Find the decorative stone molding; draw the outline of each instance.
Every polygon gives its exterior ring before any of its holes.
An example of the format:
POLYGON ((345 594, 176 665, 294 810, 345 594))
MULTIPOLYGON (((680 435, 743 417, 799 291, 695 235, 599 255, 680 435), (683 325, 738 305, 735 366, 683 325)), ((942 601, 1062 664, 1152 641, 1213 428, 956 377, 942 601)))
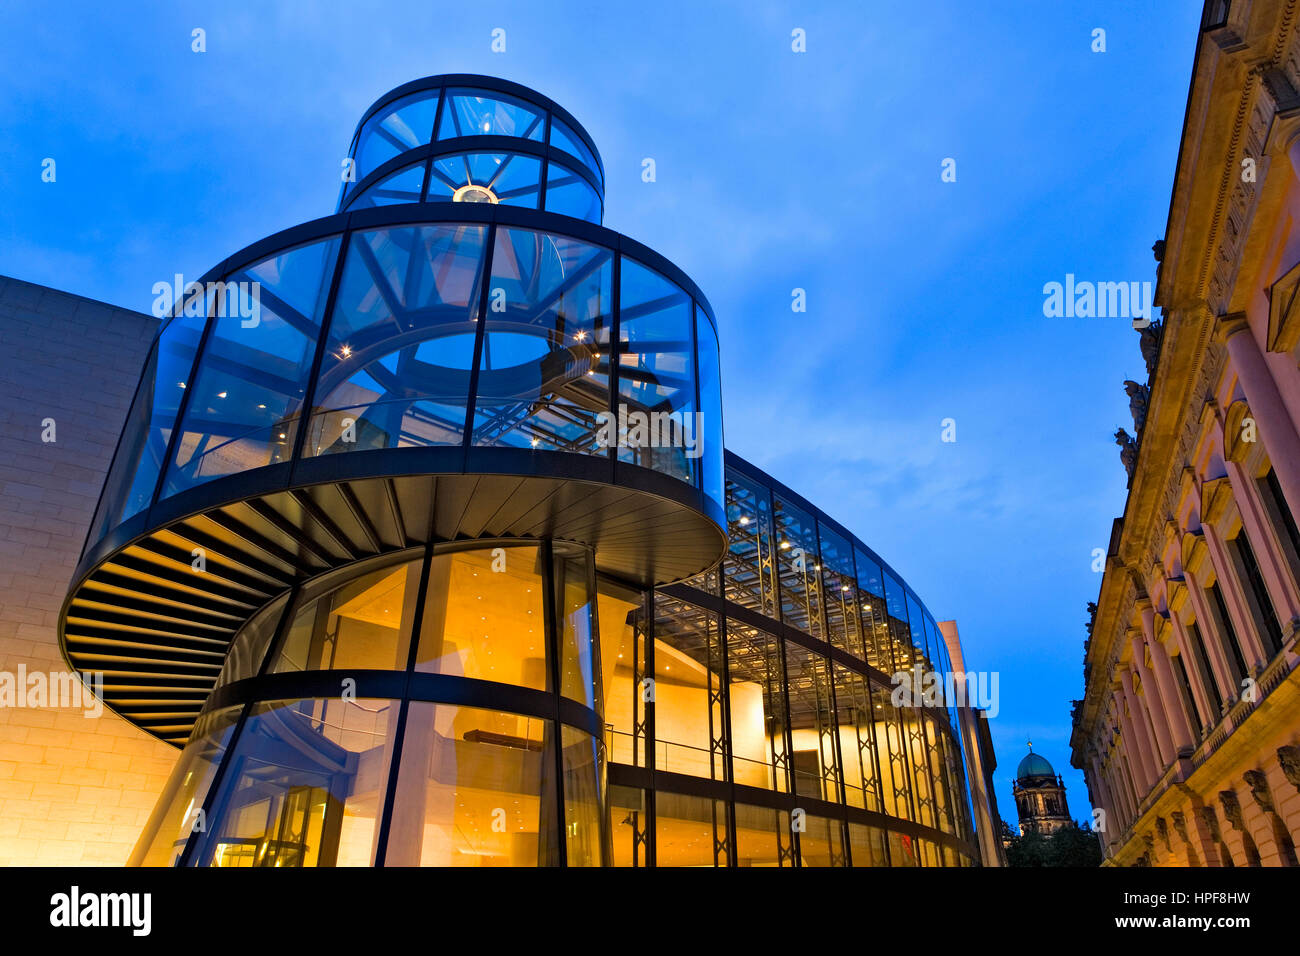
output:
POLYGON ((1184 570, 1200 576, 1202 568, 1202 563, 1208 560, 1208 549, 1203 532, 1198 530, 1184 533, 1181 545, 1181 562, 1184 570))
POLYGON ((1224 454, 1228 460, 1239 464, 1245 463, 1252 450, 1252 445, 1258 443, 1245 441, 1244 436, 1246 432, 1246 419, 1253 419, 1248 403, 1243 399, 1234 402, 1229 406, 1224 425, 1224 454))
POLYGON ((1266 341, 1266 350, 1271 352, 1288 353, 1300 343, 1300 278, 1300 262, 1297 262, 1268 288, 1269 308, 1269 317, 1266 341))
POLYGON ((1243 773, 1243 778, 1249 787, 1251 794, 1257 805, 1263 812, 1270 815, 1275 813, 1275 808, 1266 775, 1262 771, 1256 770, 1250 770, 1243 773))
POLYGON ((1218 795, 1225 817, 1233 829, 1242 832, 1246 832, 1242 810, 1237 794, 1232 790, 1222 790, 1218 795))
POLYGON ((1155 821, 1156 830, 1167 851, 1172 854, 1173 851, 1170 839, 1169 827, 1167 822, 1164 817, 1157 817, 1155 821))
POLYGON ((1300 746, 1287 745, 1280 747, 1276 751, 1281 768, 1288 781, 1300 792, 1300 746))

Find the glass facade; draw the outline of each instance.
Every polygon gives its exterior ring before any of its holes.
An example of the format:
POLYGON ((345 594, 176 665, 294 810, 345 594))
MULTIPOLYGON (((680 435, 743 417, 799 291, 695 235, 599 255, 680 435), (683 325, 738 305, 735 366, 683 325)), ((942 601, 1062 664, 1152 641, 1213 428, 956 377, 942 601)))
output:
POLYGON ((460 85, 419 90, 393 100, 371 113, 359 128, 350 157, 354 164, 340 200, 339 211, 418 202, 488 202, 546 211, 595 223, 602 221, 604 188, 603 167, 589 138, 561 116, 558 108, 542 98, 460 85))
POLYGON ((399 90, 364 117, 353 146, 358 175, 342 199, 353 211, 274 237, 228 263, 164 325, 148 359, 83 557, 115 589, 153 582, 136 634, 160 674, 173 648, 189 649, 176 674, 207 698, 147 728, 186 747, 132 859, 136 864, 198 866, 965 866, 977 860, 955 710, 892 699, 892 674, 946 672, 949 661, 934 619, 904 582, 863 543, 795 493, 723 449, 718 333, 704 297, 670 262, 608 230, 551 213, 599 221, 604 172, 588 136, 546 99, 451 78, 399 90), (513 513, 522 523, 484 531, 495 513, 513 513), (182 623, 158 609, 200 603, 182 623), (423 199, 479 203, 457 208, 412 205, 423 199), (690 508, 656 511, 675 494, 690 508))
POLYGON ((896 706, 880 655, 928 670, 948 663, 936 626, 917 598, 858 541, 736 459, 726 474, 731 545, 724 569, 726 596, 708 591, 706 578, 647 592, 595 572, 589 551, 557 541, 448 545, 376 559, 318 578, 249 619, 218 685, 255 686, 268 675, 353 675, 385 671, 472 681, 484 706, 468 706, 451 685, 428 685, 423 698, 321 698, 252 702, 227 758, 239 709, 217 709, 200 721, 136 860, 197 865, 343 865, 972 866, 977 860, 955 715, 942 707, 896 706), (809 551, 825 601, 810 604, 808 575, 786 575, 776 615, 762 612, 761 576, 729 570, 783 514, 777 541, 796 541, 809 551), (334 763, 288 771, 268 758, 295 727, 334 763), (332 780, 339 767, 386 768, 401 754, 391 798, 373 778, 332 780), (212 792, 213 766, 252 760, 261 791, 228 779, 212 792), (214 835, 188 841, 183 819, 203 807, 214 835), (868 628, 888 629, 890 640, 873 651, 868 628), (898 588, 892 610, 876 593, 898 588), (560 698, 579 709, 557 709, 560 698))
POLYGON ((271 254, 206 285, 244 291, 197 300, 165 323, 136 393, 87 544, 92 544, 151 505, 218 478, 314 457, 404 447, 506 447, 604 457, 657 471, 703 491, 721 508, 723 439, 716 333, 709 313, 678 283, 613 248, 555 232, 492 224, 428 222, 342 232, 271 254), (260 308, 236 301, 257 285, 260 308), (615 309, 614 275, 621 273, 622 306, 615 309))

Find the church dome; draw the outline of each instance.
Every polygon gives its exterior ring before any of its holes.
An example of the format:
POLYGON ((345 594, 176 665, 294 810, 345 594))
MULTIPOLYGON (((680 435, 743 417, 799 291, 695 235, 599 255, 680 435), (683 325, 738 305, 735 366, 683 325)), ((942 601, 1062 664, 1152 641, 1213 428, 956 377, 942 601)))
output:
POLYGON ((1021 780, 1031 777, 1056 777, 1055 772, 1050 762, 1043 757, 1030 751, 1019 763, 1016 774, 1016 779, 1021 780))

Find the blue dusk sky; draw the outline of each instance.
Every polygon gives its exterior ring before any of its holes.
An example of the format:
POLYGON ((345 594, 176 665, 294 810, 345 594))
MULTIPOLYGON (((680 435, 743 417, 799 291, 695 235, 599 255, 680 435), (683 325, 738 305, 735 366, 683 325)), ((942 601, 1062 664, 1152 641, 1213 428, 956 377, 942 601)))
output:
POLYGON ((1081 774, 1069 767, 1070 700, 1081 696, 1085 606, 1101 583, 1091 566, 1126 498, 1114 429, 1133 427, 1121 381, 1146 375, 1129 319, 1044 317, 1044 285, 1055 280, 1154 281, 1152 246, 1165 226, 1201 4, 1190 0, 1060 2, 941 0, 917 3, 499 2, 38 2, 8 0, 0 10, 0 273, 147 312, 155 282, 198 277, 229 254, 273 232, 334 211, 341 163, 360 114, 382 93, 413 78, 444 72, 489 73, 530 86, 566 106, 595 138, 608 172, 605 224, 662 252, 697 280, 720 323, 726 444, 837 517, 897 568, 939 619, 957 619, 970 668, 999 672, 997 796, 1003 816, 1015 820, 1009 785, 1028 738, 1066 779, 1074 817, 1089 813, 1081 774), (57 160, 57 182, 41 182, 44 158, 57 160), (191 52, 192 29, 206 30, 206 53, 191 52), (806 289, 807 312, 792 312, 792 289, 806 289), (956 182, 940 181, 943 159, 956 159, 956 182), (656 160, 657 182, 641 181, 645 157, 656 160), (791 51, 793 29, 806 31, 806 53, 791 51), (942 420, 955 420, 956 442, 941 442, 942 420), (505 29, 506 52, 491 51, 493 29, 505 29), (1094 29, 1105 29, 1105 53, 1092 53, 1094 29))

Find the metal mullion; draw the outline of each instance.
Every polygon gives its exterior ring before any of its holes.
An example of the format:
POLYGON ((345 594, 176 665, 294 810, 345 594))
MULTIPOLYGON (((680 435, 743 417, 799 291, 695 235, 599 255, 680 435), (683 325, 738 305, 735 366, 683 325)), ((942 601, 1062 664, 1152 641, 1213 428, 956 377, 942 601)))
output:
MULTIPOLYGON (((699 359, 698 314, 699 305, 691 296, 691 345, 693 392, 693 414, 697 415, 696 422, 702 421, 701 389, 699 359)), ((694 486, 703 494, 703 465, 704 457, 702 453, 690 463, 694 479, 694 486)), ((697 432, 695 436, 697 447, 702 452, 703 436, 697 432)))
POLYGON ((726 747, 724 772, 729 791, 727 821, 728 839, 731 849, 729 860, 729 867, 738 867, 737 854, 737 829, 734 763, 734 751, 731 720, 730 695, 729 644, 727 633, 727 618, 724 614, 718 616, 719 630, 719 643, 721 651, 723 697, 722 698, 722 717, 726 747))
POLYGON ((469 382, 462 442, 462 448, 468 450, 472 444, 473 427, 480 368, 486 340, 486 309, 491 290, 490 285, 497 231, 497 227, 494 221, 488 225, 485 240, 485 246, 482 258, 482 271, 475 336, 469 382))
POLYGON ((424 171, 419 202, 427 202, 428 191, 430 183, 434 149, 432 145, 436 140, 445 102, 447 98, 445 87, 439 89, 439 99, 435 111, 432 129, 429 136, 430 152, 424 163, 424 171))
POLYGON ((205 828, 194 831, 192 824, 190 834, 182 851, 175 864, 177 868, 189 867, 193 865, 193 858, 207 838, 210 828, 210 818, 217 796, 224 785, 229 770, 234 763, 238 744, 250 713, 255 704, 250 702, 243 706, 239 717, 236 722, 224 755, 216 770, 200 811, 205 828))
POLYGON ((611 299, 611 316, 609 350, 608 358, 610 369, 608 375, 609 401, 608 410, 612 417, 611 429, 614 439, 607 452, 612 467, 617 460, 619 438, 618 431, 618 390, 620 386, 621 344, 619 337, 621 332, 621 265, 623 257, 621 250, 613 249, 613 261, 611 299))
MULTIPOLYGON (((176 450, 183 427, 184 416, 188 408, 197 375, 205 349, 215 322, 216 300, 215 295, 205 318, 205 324, 198 341, 188 377, 178 406, 174 423, 161 460, 159 471, 149 503, 148 510, 152 509, 160 498, 171 462, 176 450)), ((181 317, 186 299, 185 290, 183 286, 178 305, 180 312, 174 310, 173 321, 181 317)), ((196 294, 204 294, 201 288, 196 294)), ((161 347, 161 332, 158 339, 161 347)))
POLYGON ((550 144, 551 130, 551 112, 548 108, 544 114, 545 120, 543 142, 543 147, 545 151, 545 157, 540 167, 538 208, 546 211, 547 185, 551 162, 551 148, 550 144))
MULTIPOLYGON (((646 610, 646 675, 643 680, 649 679, 651 692, 649 701, 645 701, 645 716, 646 764, 650 785, 647 791, 651 812, 648 827, 650 838, 648 854, 648 866, 657 867, 657 802, 655 798, 657 791, 656 768, 656 716, 655 667, 656 599, 657 591, 652 588, 646 592, 645 600, 646 610)), ((644 694, 643 689, 637 688, 638 694, 644 694)))
MULTIPOLYGON (((782 687, 781 698, 783 710, 783 734, 785 749, 786 777, 787 792, 797 809, 799 799, 793 773, 793 746, 789 699, 789 673, 784 639, 773 637, 778 646, 782 676, 781 683, 782 687)), ((793 859, 795 867, 802 867, 802 861, 800 833, 793 828, 792 808, 790 834, 793 853, 793 859)), ((805 827, 807 816, 806 811, 804 817, 805 827)))
POLYGON ((419 591, 414 609, 405 673, 406 685, 400 704, 397 722, 393 732, 392 755, 389 766, 385 796, 376 844, 374 866, 381 867, 385 865, 394 803, 396 798, 404 736, 410 708, 410 676, 416 664, 436 538, 429 533, 422 561, 419 582, 419 591))
POLYGON ((562 726, 560 720, 561 674, 560 662, 561 656, 557 594, 558 578, 556 574, 553 541, 548 537, 541 542, 544 614, 544 635, 550 660, 549 668, 554 714, 551 719, 554 754, 555 790, 555 804, 554 827, 557 844, 558 866, 567 868, 567 830, 564 798, 562 726))
MULTIPOLYGON (((79 556, 84 556, 90 544, 90 536, 94 533, 97 519, 102 519, 101 509, 117 464, 122 444, 130 425, 132 415, 144 387, 144 375, 153 360, 155 389, 158 375, 158 354, 160 350, 162 327, 153 339, 130 402, 127 407, 126 422, 119 434, 98 496, 79 556)), ((146 423, 144 430, 147 438, 150 423, 146 423)), ((105 533, 115 527, 115 523, 104 529, 105 533)), ((106 535, 101 533, 100 540, 106 535)))
POLYGON ((290 461, 294 466, 301 459, 314 408, 316 387, 334 318, 337 295, 351 243, 352 231, 346 228, 340 239, 329 290, 319 326, 316 348, 303 396, 303 400, 298 417, 299 424, 290 461))

